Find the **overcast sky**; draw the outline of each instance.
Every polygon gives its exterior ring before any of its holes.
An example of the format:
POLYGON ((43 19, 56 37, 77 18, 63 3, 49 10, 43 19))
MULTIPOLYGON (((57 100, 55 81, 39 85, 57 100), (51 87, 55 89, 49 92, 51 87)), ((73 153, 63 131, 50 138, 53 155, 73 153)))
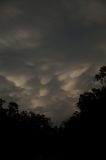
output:
POLYGON ((75 104, 78 98, 79 94, 91 87, 93 83, 93 77, 99 67, 106 64, 106 0, 1 0, 0 3, 0 96, 8 100, 14 100, 20 104, 20 109, 34 110, 37 113, 42 113, 52 118, 54 122, 58 123, 67 118, 75 111, 75 104))

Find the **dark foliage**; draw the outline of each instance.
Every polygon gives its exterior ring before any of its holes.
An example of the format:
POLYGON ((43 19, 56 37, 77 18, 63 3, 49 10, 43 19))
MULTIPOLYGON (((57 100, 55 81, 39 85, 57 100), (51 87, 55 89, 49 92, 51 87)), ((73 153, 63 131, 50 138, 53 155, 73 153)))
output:
POLYGON ((81 112, 75 112, 73 116, 68 120, 62 123, 61 127, 53 127, 50 120, 43 115, 36 114, 32 112, 22 111, 24 112, 19 112, 17 103, 11 102, 5 108, 4 105, 5 101, 2 99, 0 99, 0 142, 1 148, 0 155, 4 160, 6 157, 13 159, 19 158, 24 158, 41 160, 48 159, 52 160, 57 159, 65 159, 82 158, 86 159, 87 158, 93 158, 93 154, 95 157, 99 156, 102 160, 103 146, 103 142, 105 145, 105 134, 106 118, 105 114, 106 100, 106 68, 105 66, 100 69, 100 71, 95 77, 97 81, 100 81, 102 87, 98 88, 94 88, 89 91, 84 93, 85 94, 80 95, 79 100, 77 104, 81 112), (100 151, 102 148, 102 154, 100 151))

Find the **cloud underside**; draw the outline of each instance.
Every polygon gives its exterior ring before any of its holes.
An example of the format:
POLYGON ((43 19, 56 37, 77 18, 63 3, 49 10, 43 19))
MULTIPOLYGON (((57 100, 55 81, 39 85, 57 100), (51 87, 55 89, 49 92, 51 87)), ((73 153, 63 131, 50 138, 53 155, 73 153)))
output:
POLYGON ((93 77, 98 68, 106 63, 106 30, 105 32, 106 24, 106 2, 103 0, 74 0, 70 1, 66 0, 55 1, 41 0, 40 2, 32 0, 31 1, 25 0, 21 1, 9 0, 11 1, 0 2, 0 96, 4 97, 8 100, 14 100, 20 104, 20 109, 32 110, 39 113, 43 113, 52 118, 56 123, 61 121, 70 116, 75 110, 75 104, 78 99, 78 96, 84 91, 90 88, 93 84, 93 77))

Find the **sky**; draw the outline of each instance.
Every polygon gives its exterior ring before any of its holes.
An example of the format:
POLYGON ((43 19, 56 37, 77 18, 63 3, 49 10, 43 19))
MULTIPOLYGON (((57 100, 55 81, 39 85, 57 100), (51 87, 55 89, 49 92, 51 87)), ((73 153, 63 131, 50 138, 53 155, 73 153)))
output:
POLYGON ((1 0, 0 3, 0 96, 8 101, 14 101, 19 103, 20 110, 30 110, 36 113, 44 114, 52 119, 53 122, 57 124, 71 116, 76 111, 76 103, 80 94, 89 89, 94 85, 94 80, 93 78, 99 67, 106 64, 106 0, 33 0, 1 0))

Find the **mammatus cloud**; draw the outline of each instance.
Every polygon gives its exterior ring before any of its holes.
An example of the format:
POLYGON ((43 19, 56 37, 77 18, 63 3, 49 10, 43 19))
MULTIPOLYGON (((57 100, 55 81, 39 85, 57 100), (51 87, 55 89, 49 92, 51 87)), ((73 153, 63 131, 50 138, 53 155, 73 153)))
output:
MULTIPOLYGON (((7 97, 7 99, 11 99, 16 101, 24 108, 21 108, 21 109, 25 108, 29 110, 32 110, 36 112, 45 114, 50 117, 52 117, 53 121, 58 122, 58 123, 66 118, 64 116, 69 117, 75 110, 75 104, 77 101, 78 97, 83 90, 87 87, 79 85, 77 84, 80 84, 82 80, 83 81, 87 82, 88 76, 88 75, 85 74, 90 70, 90 66, 86 65, 85 64, 79 67, 74 68, 73 70, 71 66, 68 66, 67 68, 66 64, 62 64, 60 69, 59 65, 55 66, 56 64, 54 61, 54 65, 50 66, 49 63, 47 69, 48 70, 39 70, 40 67, 42 69, 42 65, 37 68, 35 66, 35 70, 30 74, 34 76, 30 76, 27 72, 25 76, 21 76, 21 70, 20 72, 20 76, 12 75, 8 72, 4 74, 1 71, 1 77, 3 77, 6 81, 4 85, 2 85, 2 93, 3 97, 7 97), (56 69, 52 70, 52 67, 55 68, 56 69), (5 94, 6 91, 6 96, 5 94)), ((93 74, 90 71, 89 76, 89 77, 93 74)), ((47 66, 44 62, 43 66, 47 66)), ((89 89, 91 87, 89 86, 88 86, 89 89)))
POLYGON ((11 0, 7 1, 0 1, 0 72, 0 95, 8 100, 14 100, 20 104, 20 109, 32 110, 36 112, 43 113, 52 118, 55 122, 59 122, 70 116, 76 110, 75 105, 79 95, 84 91, 92 87, 93 83, 93 77, 99 67, 106 63, 106 27, 106 4, 104 0, 70 0, 72 1, 64 0, 57 1, 43 0, 39 1, 31 0, 30 1, 26 0, 20 1, 22 0, 11 0))

